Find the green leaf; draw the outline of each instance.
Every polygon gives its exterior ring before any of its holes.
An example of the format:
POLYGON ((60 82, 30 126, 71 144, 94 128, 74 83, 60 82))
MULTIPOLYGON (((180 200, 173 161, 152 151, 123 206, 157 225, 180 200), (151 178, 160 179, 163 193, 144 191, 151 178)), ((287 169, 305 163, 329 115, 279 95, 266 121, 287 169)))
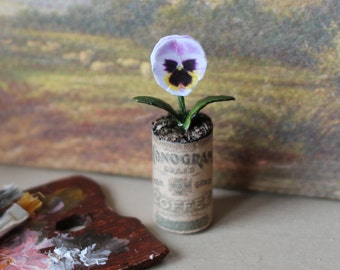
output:
POLYGON ((227 96, 221 95, 219 96, 209 96, 198 101, 197 101, 193 107, 189 112, 183 124, 183 128, 186 130, 188 130, 191 124, 191 120, 206 106, 211 103, 225 101, 235 100, 235 98, 231 96, 227 96))
POLYGON ((158 98, 156 98, 149 96, 139 96, 132 98, 137 102, 142 103, 154 106, 162 109, 166 111, 172 115, 176 120, 179 124, 180 122, 180 117, 176 111, 175 111, 171 105, 164 101, 158 98))

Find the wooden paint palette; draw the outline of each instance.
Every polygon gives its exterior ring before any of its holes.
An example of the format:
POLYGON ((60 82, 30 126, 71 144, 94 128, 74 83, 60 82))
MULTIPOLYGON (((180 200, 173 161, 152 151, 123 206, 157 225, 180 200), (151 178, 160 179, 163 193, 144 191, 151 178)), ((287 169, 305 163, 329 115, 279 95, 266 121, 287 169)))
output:
POLYGON ((43 207, 34 218, 31 218, 28 222, 5 237, 0 243, 0 268, 5 264, 18 263, 24 259, 26 260, 25 265, 32 265, 32 269, 49 269, 48 266, 51 262, 51 254, 60 262, 66 258, 65 254, 60 254, 60 250, 78 250, 77 257, 78 264, 74 264, 74 269, 84 269, 87 265, 92 269, 144 269, 159 263, 169 252, 168 248, 154 237, 141 223, 138 219, 129 217, 122 217, 111 210, 107 205, 99 185, 90 179, 82 176, 73 176, 27 190, 32 194, 40 192, 46 197, 43 207), (32 261, 34 250, 40 255, 34 258, 39 261, 32 261), (106 253, 106 258, 97 261, 93 264, 97 257, 105 257, 106 253), (30 250, 30 254, 25 254, 22 250, 30 250), (20 251, 20 257, 15 254, 20 251), (59 253, 55 253, 58 246, 59 253))

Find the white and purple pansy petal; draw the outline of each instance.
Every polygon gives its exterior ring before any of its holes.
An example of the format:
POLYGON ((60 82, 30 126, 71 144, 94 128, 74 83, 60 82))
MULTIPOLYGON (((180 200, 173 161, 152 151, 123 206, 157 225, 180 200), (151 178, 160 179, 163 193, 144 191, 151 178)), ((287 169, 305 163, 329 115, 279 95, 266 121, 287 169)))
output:
POLYGON ((150 57, 154 78, 161 87, 173 95, 180 96, 187 96, 201 79, 203 78, 207 65, 206 55, 200 43, 191 37, 186 35, 183 36, 179 35, 172 35, 161 38, 155 46, 150 57))

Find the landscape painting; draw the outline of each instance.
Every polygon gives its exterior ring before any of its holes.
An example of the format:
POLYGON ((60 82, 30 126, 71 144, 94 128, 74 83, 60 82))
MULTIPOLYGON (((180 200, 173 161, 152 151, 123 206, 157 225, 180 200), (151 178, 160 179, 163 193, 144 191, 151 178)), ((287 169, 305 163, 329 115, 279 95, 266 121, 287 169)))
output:
POLYGON ((148 95, 162 98, 176 107, 177 99, 158 87, 152 75, 149 59, 153 46, 161 37, 172 34, 188 34, 200 42, 207 53, 208 67, 204 78, 186 99, 188 108, 199 99, 209 95, 229 95, 235 97, 235 101, 211 105, 203 110, 214 121, 214 185, 220 188, 241 189, 340 199, 340 2, 336 0, 205 0, 173 0, 0 0, 0 163, 59 169, 67 169, 133 176, 151 180, 151 123, 164 112, 135 102, 133 96, 148 95))

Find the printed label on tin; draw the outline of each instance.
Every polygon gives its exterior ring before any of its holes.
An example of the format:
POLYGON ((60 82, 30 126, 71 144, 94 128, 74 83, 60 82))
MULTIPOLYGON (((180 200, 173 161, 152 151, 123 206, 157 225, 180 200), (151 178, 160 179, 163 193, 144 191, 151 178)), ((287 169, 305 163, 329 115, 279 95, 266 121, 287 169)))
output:
POLYGON ((184 233, 189 232, 198 231, 206 227, 210 224, 212 217, 212 161, 213 157, 212 150, 212 134, 201 141, 185 144, 160 141, 157 137, 153 138, 153 167, 154 211, 154 219, 160 226, 169 230, 184 233))

